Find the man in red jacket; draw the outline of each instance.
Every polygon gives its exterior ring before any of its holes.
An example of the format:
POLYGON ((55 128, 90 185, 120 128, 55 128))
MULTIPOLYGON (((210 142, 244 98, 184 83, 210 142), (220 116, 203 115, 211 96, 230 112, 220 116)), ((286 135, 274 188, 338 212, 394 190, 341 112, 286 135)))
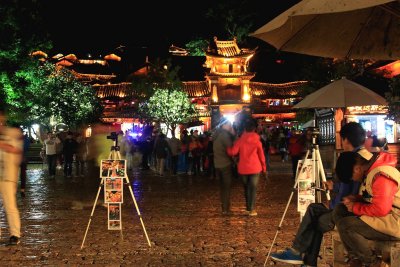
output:
POLYGON ((400 181, 400 173, 395 167, 398 160, 388 153, 380 152, 373 157, 370 161, 365 160, 360 153, 354 153, 354 162, 352 179, 356 181, 362 182, 358 195, 351 195, 343 198, 343 203, 338 205, 334 211, 334 219, 342 241, 349 254, 350 258, 349 266, 357 267, 366 266, 374 267, 383 266, 382 261, 368 245, 368 240, 376 240, 385 241, 400 240, 400 193, 399 189, 400 181))
POLYGON ((256 125, 253 119, 248 119, 245 124, 245 131, 232 147, 227 148, 228 155, 233 156, 239 155, 238 172, 242 178, 244 185, 246 204, 246 210, 249 216, 256 216, 257 214, 255 207, 256 193, 259 177, 261 172, 266 173, 266 165, 265 158, 260 137, 255 131, 256 125))

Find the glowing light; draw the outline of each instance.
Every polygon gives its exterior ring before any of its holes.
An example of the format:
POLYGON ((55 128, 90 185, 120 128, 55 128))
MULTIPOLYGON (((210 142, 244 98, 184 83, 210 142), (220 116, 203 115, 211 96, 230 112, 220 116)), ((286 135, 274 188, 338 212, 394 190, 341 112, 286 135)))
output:
POLYGON ((235 121, 235 116, 232 114, 225 114, 224 117, 232 123, 235 121))
POLYGON ((90 126, 86 129, 85 133, 85 137, 88 137, 86 138, 91 137, 92 132, 92 128, 90 126))

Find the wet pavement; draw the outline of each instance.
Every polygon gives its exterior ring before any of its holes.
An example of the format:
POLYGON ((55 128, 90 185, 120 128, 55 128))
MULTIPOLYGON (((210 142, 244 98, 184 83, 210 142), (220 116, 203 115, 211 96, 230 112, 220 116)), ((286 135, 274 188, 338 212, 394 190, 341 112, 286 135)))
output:
MULTIPOLYGON (((220 209, 219 190, 219 181, 202 176, 157 176, 152 170, 143 172, 138 169, 129 172, 129 179, 151 246, 148 243, 128 186, 124 186, 122 210, 122 231, 107 230, 107 210, 103 204, 103 188, 97 202, 83 248, 81 247, 101 180, 100 178, 79 177, 74 179, 62 177, 60 169, 55 179, 50 179, 47 175, 46 165, 29 165, 26 193, 24 199, 18 194, 18 203, 21 215, 22 225, 21 243, 17 246, 11 247, 3 245, 0 249, 0 266, 81 266, 85 265, 104 266, 263 266, 274 237, 278 233, 272 252, 290 246, 300 219, 297 210, 297 194, 294 195, 283 221, 281 231, 277 230, 293 187, 290 163, 283 163, 273 156, 268 180, 261 178, 258 189, 256 207, 259 216, 250 217, 245 214, 243 190, 239 179, 235 180, 232 189, 232 216, 223 216, 220 209)), ((4 245, 9 237, 4 211, 0 211, 1 240, 4 245)), ((319 266, 331 266, 331 254, 328 250, 324 254, 319 266)), ((265 266, 287 266, 269 260, 265 266)), ((329 236, 324 244, 329 247, 329 236)))

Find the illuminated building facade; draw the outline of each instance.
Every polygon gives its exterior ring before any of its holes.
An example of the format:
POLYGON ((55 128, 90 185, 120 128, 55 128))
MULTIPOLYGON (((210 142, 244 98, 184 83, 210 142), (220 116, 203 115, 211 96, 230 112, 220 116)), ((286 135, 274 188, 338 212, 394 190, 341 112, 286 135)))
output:
MULTIPOLYGON (((214 43, 209 46, 206 52, 205 61, 203 65, 205 69, 205 79, 201 81, 183 81, 183 89, 198 109, 202 126, 202 131, 210 130, 216 126, 221 116, 228 116, 233 117, 244 110, 250 113, 254 118, 258 118, 260 122, 278 124, 284 121, 294 120, 295 114, 292 109, 293 105, 301 100, 298 93, 300 89, 306 82, 298 81, 278 84, 258 82, 252 82, 251 79, 257 74, 249 71, 249 63, 256 51, 251 49, 239 48, 235 39, 226 41, 221 41, 214 37, 214 43)), ((57 65, 61 65, 71 70, 74 75, 81 81, 91 85, 100 99, 104 109, 102 117, 103 122, 123 124, 123 123, 136 124, 140 121, 132 116, 138 105, 133 84, 126 82, 116 82, 116 75, 109 73, 96 74, 79 71, 79 67, 83 65, 94 65, 106 68, 113 62, 117 62, 122 59, 114 54, 110 54, 100 59, 78 59, 75 55, 71 54, 67 56, 59 55, 53 57, 57 65)), ((145 66, 135 71, 132 75, 147 75, 149 62, 146 58, 145 66)), ((186 52, 176 47, 172 47, 174 52, 181 56, 186 52)))
POLYGON ((300 81, 278 84, 255 82, 250 81, 256 75, 248 70, 249 63, 255 52, 255 50, 239 48, 235 39, 227 41, 221 41, 214 37, 214 44, 209 46, 206 52, 206 60, 203 66, 206 68, 205 81, 193 82, 184 82, 184 89, 192 100, 196 104, 201 114, 205 114, 201 118, 207 129, 214 128, 217 124, 221 116, 233 117, 244 110, 262 122, 270 122, 279 123, 289 120, 294 120, 295 114, 291 107, 300 100, 299 93, 301 86, 305 84, 305 81, 300 81))

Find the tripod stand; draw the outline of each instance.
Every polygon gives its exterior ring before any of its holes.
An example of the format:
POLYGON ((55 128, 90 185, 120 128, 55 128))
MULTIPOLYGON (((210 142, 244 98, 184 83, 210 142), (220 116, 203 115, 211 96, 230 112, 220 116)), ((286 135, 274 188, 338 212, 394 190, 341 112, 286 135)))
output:
MULTIPOLYGON (((142 217, 135 198, 129 179, 126 173, 125 172, 123 179, 125 179, 128 186, 138 215, 145 235, 148 243, 149 247, 151 247, 151 243, 148 236, 143 222, 142 217)), ((101 189, 104 184, 104 177, 102 177, 94 203, 92 210, 87 227, 85 233, 81 246, 81 250, 83 248, 86 237, 91 223, 94 212, 98 199, 101 189)), ((108 159, 121 159, 120 150, 119 146, 117 145, 118 137, 118 136, 114 139, 114 144, 111 148, 111 151, 109 155, 108 159)), ((121 227, 121 231, 122 233, 122 229, 121 227)))
MULTIPOLYGON (((319 133, 319 128, 309 128, 312 132, 312 145, 307 151, 304 160, 309 159, 311 153, 312 169, 312 179, 315 185, 314 191, 315 193, 315 188, 320 189, 322 185, 322 182, 326 182, 326 178, 319 150, 319 146, 316 142, 316 139, 319 133)), ((283 214, 271 245, 265 261, 263 266, 265 267, 267 263, 279 232, 280 232, 282 224, 286 214, 294 193, 297 189, 299 181, 299 168, 297 168, 296 176, 294 185, 283 214)), ((317 200, 319 204, 321 201, 321 194, 320 190, 317 190, 317 200)), ((327 200, 330 200, 329 190, 322 190, 325 191, 327 200)))

